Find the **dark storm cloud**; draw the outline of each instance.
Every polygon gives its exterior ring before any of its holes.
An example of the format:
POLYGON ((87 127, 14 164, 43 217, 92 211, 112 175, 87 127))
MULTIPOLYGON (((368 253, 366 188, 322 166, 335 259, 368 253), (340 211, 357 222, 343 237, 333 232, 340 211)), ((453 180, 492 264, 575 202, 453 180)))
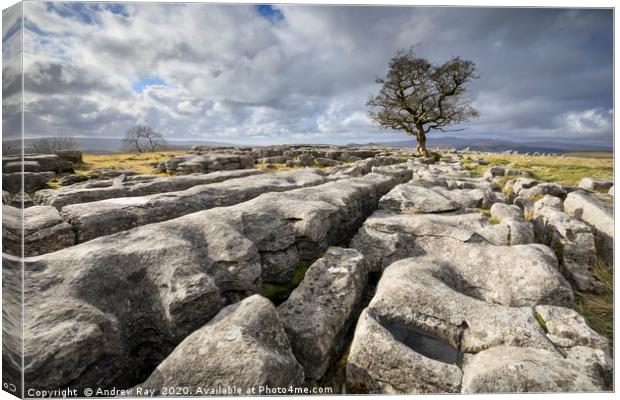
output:
POLYGON ((418 54, 440 64, 455 54, 476 61, 480 77, 471 87, 471 94, 481 113, 480 119, 467 124, 467 135, 496 137, 581 140, 585 142, 612 142, 612 12, 608 10, 393 7, 276 6, 264 10, 251 6, 153 4, 66 6, 28 3, 25 14, 35 29, 27 29, 25 60, 28 120, 38 134, 56 134, 58 130, 116 136, 134 123, 149 123, 167 135, 179 137, 204 137, 227 141, 291 142, 296 141, 341 142, 400 139, 402 134, 385 135, 371 125, 366 116, 365 99, 379 88, 372 81, 386 72, 387 63, 399 48, 414 46, 418 54), (149 79, 166 84, 147 86, 136 93, 131 86, 149 79))

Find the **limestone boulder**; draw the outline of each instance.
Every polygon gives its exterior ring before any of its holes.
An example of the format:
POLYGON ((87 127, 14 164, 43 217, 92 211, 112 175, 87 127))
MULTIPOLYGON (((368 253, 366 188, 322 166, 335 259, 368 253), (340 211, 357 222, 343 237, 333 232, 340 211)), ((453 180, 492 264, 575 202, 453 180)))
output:
POLYGON ((540 203, 536 203, 534 209, 534 223, 536 235, 539 241, 549 245, 555 252, 559 260, 563 273, 570 280, 582 291, 598 291, 602 285, 588 271, 595 266, 596 256, 595 240, 591 229, 584 223, 555 208, 544 205, 544 200, 540 200, 540 203))
POLYGON ((23 190, 26 192, 32 192, 43 188, 49 180, 55 176, 54 172, 16 172, 12 173, 3 173, 2 180, 3 190, 13 193, 21 192, 22 188, 22 179, 23 181, 23 190))
POLYGON ((36 206, 23 209, 23 221, 22 217, 22 210, 8 206, 3 206, 3 251, 16 256, 22 256, 22 231, 23 233, 23 252, 26 257, 52 252, 74 244, 74 235, 70 225, 64 222, 55 208, 47 206, 36 206))
POLYGON ((304 367, 306 377, 314 379, 321 378, 337 354, 342 350, 346 333, 356 315, 360 311, 367 280, 367 271, 363 256, 357 250, 331 247, 323 256, 309 267, 301 284, 293 291, 288 299, 278 307, 278 313, 283 323, 296 358, 304 367))
POLYGON ((547 336, 554 345, 563 348, 569 348, 579 346, 585 346, 607 350, 608 346, 608 340, 604 337, 593 330, 587 323, 584 317, 575 311, 569 308, 546 305, 540 305, 535 307, 535 311, 544 323, 547 332, 547 336))
MULTIPOLYGON (((609 389, 600 371, 603 368, 610 369, 605 360, 589 363, 570 357, 564 358, 558 351, 542 349, 504 346, 506 347, 495 347, 465 358, 463 369, 462 392, 467 393, 564 392, 595 392, 609 389)), ((599 358, 596 353, 602 353, 599 349, 583 348, 582 351, 592 358, 599 358)))
POLYGON ((579 188, 591 191, 603 192, 607 192, 613 185, 613 180, 587 177, 581 179, 579 183, 579 188))
POLYGON ((501 222, 503 220, 510 218, 521 220, 523 219, 523 214, 522 210, 518 207, 513 205, 509 205, 501 203, 494 203, 490 209, 490 213, 491 217, 501 222))
POLYGON ((223 309, 208 323, 184 339, 164 361, 160 364, 146 381, 138 386, 143 390, 153 390, 155 395, 161 395, 163 388, 182 387, 210 389, 235 387, 235 392, 228 394, 237 394, 260 393, 265 387, 280 388, 296 387, 302 384, 304 377, 304 371, 293 355, 286 335, 275 308, 270 301, 258 295, 254 295, 223 309))
POLYGON ((564 209, 566 213, 586 223, 593 228, 596 238, 597 249, 598 257, 610 264, 613 263, 613 250, 614 232, 613 209, 613 201, 607 201, 601 197, 596 196, 582 191, 576 191, 568 194, 564 203, 564 209))
POLYGON ((379 208, 385 210, 391 210, 400 212, 421 213, 430 213, 452 211, 461 208, 460 204, 442 195, 435 190, 414 184, 401 184, 394 188, 389 193, 382 197, 379 203, 379 208))

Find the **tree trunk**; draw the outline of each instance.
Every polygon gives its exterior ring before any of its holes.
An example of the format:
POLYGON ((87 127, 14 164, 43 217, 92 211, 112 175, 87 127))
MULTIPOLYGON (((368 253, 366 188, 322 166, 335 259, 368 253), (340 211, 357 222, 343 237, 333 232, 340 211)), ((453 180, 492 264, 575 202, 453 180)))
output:
POLYGON ((416 135, 417 143, 416 149, 421 156, 429 157, 430 155, 426 147, 426 135, 422 127, 418 127, 418 131, 416 135))

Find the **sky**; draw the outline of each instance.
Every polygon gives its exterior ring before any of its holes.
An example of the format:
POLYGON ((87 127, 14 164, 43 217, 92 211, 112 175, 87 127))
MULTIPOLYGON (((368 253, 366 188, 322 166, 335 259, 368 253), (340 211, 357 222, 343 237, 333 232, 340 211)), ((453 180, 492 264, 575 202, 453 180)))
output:
MULTIPOLYGON (((24 129, 26 137, 66 135, 88 137, 122 137, 131 126, 145 123, 169 139, 204 140, 243 144, 300 143, 359 143, 407 139, 404 133, 376 128, 367 116, 366 100, 380 89, 374 79, 385 76, 389 60, 398 50, 414 46, 416 54, 438 65, 457 55, 475 61, 480 77, 469 85, 471 99, 481 117, 454 128, 467 128, 448 136, 507 139, 516 141, 545 140, 610 145, 613 139, 613 15, 611 10, 520 8, 256 5, 25 2, 24 7, 24 129)), ((19 63, 10 61, 19 51, 19 19, 9 12, 3 14, 4 132, 15 131, 18 118, 11 118, 11 111, 19 110, 19 63)))

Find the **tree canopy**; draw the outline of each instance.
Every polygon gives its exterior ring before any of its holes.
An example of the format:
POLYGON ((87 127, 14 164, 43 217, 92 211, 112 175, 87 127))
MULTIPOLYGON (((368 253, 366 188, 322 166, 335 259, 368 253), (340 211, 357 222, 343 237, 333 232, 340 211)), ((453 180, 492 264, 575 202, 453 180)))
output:
POLYGON ((131 151, 135 151, 139 153, 148 152, 152 152, 165 149, 167 146, 166 142, 161 134, 146 126, 135 126, 127 131, 123 141, 123 147, 131 151))
POLYGON ((475 62, 468 60, 464 60, 459 57, 454 57, 442 65, 434 65, 424 58, 416 57, 412 49, 406 51, 400 50, 395 57, 390 60, 387 77, 375 79, 382 86, 378 94, 370 97, 367 104, 370 108, 369 117, 383 129, 404 130, 407 134, 416 136, 418 152, 422 155, 429 155, 426 146, 426 134, 433 130, 448 131, 445 127, 478 117, 479 113, 471 104, 470 100, 464 96, 467 91, 467 84, 477 78, 475 62))

